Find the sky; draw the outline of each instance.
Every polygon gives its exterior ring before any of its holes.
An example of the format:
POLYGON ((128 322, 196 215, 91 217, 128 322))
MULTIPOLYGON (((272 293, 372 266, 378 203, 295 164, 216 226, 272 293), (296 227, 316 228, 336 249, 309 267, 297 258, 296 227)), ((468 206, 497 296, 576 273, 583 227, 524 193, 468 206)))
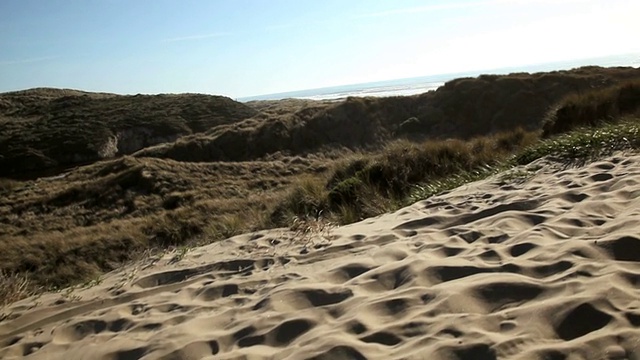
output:
POLYGON ((295 0, 0 0, 0 92, 39 87, 54 87, 125 94, 188 93, 220 94, 234 98, 314 88, 430 75, 530 65, 559 61, 640 52, 640 20, 640 0, 295 0))

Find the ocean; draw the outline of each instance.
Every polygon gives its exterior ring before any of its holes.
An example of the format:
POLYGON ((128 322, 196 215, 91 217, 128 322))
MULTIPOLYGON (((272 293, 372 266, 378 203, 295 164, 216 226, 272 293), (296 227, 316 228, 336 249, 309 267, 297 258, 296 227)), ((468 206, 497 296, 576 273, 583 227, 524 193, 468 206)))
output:
POLYGON ((475 77, 482 74, 505 74, 517 72, 538 72, 558 70, 566 70, 582 66, 593 65, 606 67, 625 66, 640 67, 640 53, 628 54, 541 64, 525 66, 503 68, 465 72, 433 75, 401 79, 355 84, 287 92, 240 98, 236 100, 243 102, 258 100, 277 100, 289 98, 320 100, 335 100, 352 96, 359 97, 373 96, 378 97, 414 95, 437 89, 447 81, 463 77, 475 77))

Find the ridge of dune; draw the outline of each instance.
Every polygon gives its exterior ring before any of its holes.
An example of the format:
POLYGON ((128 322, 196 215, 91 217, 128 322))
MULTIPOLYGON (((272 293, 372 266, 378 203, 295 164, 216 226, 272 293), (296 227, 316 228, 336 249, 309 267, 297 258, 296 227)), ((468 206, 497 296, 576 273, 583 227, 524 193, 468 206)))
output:
POLYGON ((69 293, 48 294, 14 303, 7 318, 0 322, 0 359, 61 359, 450 359, 473 360, 510 359, 640 359, 640 172, 640 154, 620 153, 579 167, 570 167, 545 159, 413 204, 397 211, 343 227, 327 228, 315 233, 277 229, 241 235, 181 254, 177 253, 141 262, 111 273, 92 286, 69 293))

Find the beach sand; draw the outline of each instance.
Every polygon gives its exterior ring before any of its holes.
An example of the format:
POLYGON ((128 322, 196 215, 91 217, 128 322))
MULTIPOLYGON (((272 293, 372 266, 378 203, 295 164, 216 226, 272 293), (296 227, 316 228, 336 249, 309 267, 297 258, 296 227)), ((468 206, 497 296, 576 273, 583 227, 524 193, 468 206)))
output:
POLYGON ((52 293, 21 301, 8 308, 10 316, 0 323, 0 359, 114 359, 451 359, 474 360, 503 359, 640 359, 640 155, 619 154, 599 161, 572 167, 544 159, 521 168, 480 181, 384 215, 343 227, 329 227, 312 232, 277 229, 243 235, 186 252, 176 252, 128 266, 71 292, 52 293))

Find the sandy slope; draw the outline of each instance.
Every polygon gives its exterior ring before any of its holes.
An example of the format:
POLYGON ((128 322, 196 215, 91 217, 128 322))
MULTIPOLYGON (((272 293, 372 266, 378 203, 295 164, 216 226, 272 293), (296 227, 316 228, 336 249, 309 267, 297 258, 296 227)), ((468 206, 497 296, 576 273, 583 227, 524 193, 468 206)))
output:
POLYGON ((563 168, 558 164, 540 161, 529 166, 528 179, 521 178, 526 168, 513 175, 501 175, 375 218, 308 237, 281 229, 245 235, 188 252, 182 259, 176 253, 108 275, 100 285, 66 294, 52 294, 14 304, 11 317, 0 323, 0 357, 46 359, 287 359, 551 359, 640 359, 640 156, 616 156, 578 168, 563 168))

